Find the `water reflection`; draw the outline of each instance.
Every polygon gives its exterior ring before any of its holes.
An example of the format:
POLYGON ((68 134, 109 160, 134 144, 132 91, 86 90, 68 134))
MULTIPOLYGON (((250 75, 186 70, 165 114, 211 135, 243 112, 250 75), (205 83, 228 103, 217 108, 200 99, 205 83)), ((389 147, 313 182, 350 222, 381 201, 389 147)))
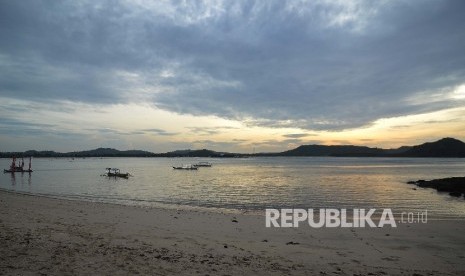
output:
MULTIPOLYGON (((262 210, 267 207, 284 207, 315 208, 325 207, 344 208, 385 208, 430 210, 439 214, 448 214, 465 217, 465 201, 440 194, 430 189, 421 189, 413 190, 411 185, 404 183, 409 180, 441 178, 464 175, 465 165, 463 159, 379 158, 257 158, 239 159, 163 158, 97 158, 77 159, 72 162, 63 162, 63 159, 36 159, 33 173, 0 174, 0 188, 49 195, 139 205, 176 204, 206 207, 262 210), (214 163, 212 168, 201 168, 197 171, 174 171, 172 165, 183 163, 196 163, 200 161, 208 161, 214 163), (129 179, 101 177, 107 167, 116 167, 135 175, 129 179)), ((8 166, 8 160, 0 160, 0 168, 8 166)))
POLYGON ((31 186, 32 180, 32 173, 28 172, 18 172, 14 173, 5 173, 3 174, 7 176, 7 179, 9 175, 10 182, 12 187, 18 186, 17 185, 17 181, 18 183, 18 180, 22 187, 23 185, 24 187, 27 182, 27 186, 31 186))
POLYGON ((11 177, 11 184, 12 186, 16 186, 16 174, 14 173, 10 173, 11 177))

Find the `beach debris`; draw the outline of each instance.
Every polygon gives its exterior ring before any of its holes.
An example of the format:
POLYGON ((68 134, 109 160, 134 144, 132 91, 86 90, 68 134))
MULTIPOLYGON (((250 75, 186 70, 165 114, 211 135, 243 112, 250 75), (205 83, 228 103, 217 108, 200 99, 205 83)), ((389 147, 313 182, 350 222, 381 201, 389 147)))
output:
POLYGON ((286 245, 296 245, 301 244, 297 242, 289 241, 291 242, 287 242, 286 245))
POLYGON ((262 242, 269 242, 267 241, 269 240, 266 239, 262 240, 262 242))

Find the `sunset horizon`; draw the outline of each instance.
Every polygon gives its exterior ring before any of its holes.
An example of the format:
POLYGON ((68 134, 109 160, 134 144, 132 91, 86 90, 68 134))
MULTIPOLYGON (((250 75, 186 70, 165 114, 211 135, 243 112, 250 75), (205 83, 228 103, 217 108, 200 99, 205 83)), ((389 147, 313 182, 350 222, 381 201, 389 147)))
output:
POLYGON ((0 169, 0 275, 352 275, 465 275, 465 25, 465 0, 108 0, 4 0, 0 4, 0 169))
POLYGON ((188 148, 205 148, 245 153, 254 151, 281 151, 303 144, 350 144, 389 148, 432 141, 447 136, 465 140, 465 81, 463 50, 464 45, 460 4, 452 2, 429 2, 414 9, 401 2, 344 2, 318 1, 313 3, 271 2, 248 5, 240 2, 230 3, 219 1, 175 5, 171 2, 128 1, 91 3, 83 1, 58 3, 14 2, 2 3, 0 37, 3 42, 0 48, 0 151, 20 151, 34 148, 60 151, 81 150, 95 147, 136 148, 157 152, 188 148))

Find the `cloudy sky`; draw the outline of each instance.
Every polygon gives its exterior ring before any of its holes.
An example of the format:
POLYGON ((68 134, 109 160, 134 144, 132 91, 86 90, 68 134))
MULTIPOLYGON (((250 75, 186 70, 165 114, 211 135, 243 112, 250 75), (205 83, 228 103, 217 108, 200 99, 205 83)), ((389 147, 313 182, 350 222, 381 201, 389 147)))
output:
POLYGON ((284 150, 302 144, 360 144, 383 147, 395 147, 450 137, 465 140, 465 1, 414 0, 392 1, 335 0, 293 1, 141 1, 55 1, 0 1, 0 151, 25 150, 29 149, 67 151, 107 147, 122 149, 141 149, 158 152, 189 148, 204 148, 241 152, 284 150))

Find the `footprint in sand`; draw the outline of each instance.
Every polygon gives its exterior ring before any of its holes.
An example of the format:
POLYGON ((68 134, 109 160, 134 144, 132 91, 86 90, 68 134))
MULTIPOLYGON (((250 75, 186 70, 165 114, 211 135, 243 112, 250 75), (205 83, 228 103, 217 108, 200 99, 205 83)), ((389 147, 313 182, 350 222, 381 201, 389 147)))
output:
POLYGON ((383 260, 390 261, 395 262, 393 261, 398 261, 400 258, 396 256, 388 256, 390 257, 385 257, 381 259, 383 260))

